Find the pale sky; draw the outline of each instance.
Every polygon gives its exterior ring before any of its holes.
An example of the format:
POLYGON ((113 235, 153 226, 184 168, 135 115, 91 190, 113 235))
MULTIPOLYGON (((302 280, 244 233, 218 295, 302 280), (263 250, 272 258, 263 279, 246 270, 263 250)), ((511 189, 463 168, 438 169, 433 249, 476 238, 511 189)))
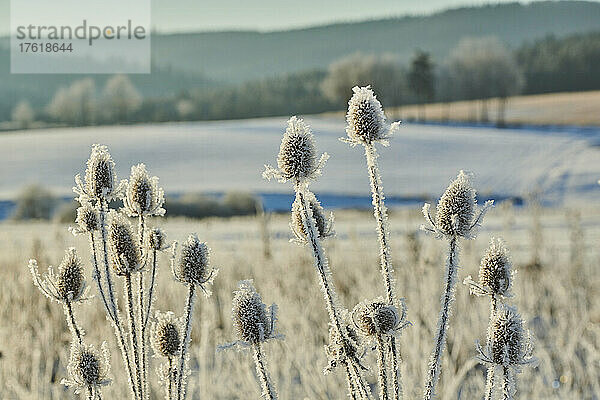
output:
MULTIPOLYGON (((464 6, 512 2, 516 0, 250 0, 150 0, 152 4, 152 19, 153 27, 161 32, 209 31, 224 30, 280 30, 339 22, 392 17, 414 14, 427 14, 449 8, 464 6)), ((0 0, 0 35, 6 35, 9 30, 10 22, 9 18, 10 0, 0 0)), ((51 3, 59 14, 68 14, 68 9, 61 10, 60 4, 62 0, 52 0, 51 3)), ((102 3, 95 0, 82 0, 97 5, 102 3)), ((18 3, 30 0, 11 0, 18 3)), ((35 15, 35 6, 30 11, 35 15)), ((524 0, 523 3, 532 2, 524 0)))

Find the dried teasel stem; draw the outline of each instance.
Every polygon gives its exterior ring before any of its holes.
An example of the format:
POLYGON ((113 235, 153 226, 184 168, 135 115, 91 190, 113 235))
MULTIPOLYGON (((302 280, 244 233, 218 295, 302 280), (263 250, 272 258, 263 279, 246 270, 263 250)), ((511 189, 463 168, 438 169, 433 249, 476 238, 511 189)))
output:
POLYGON ((125 280, 126 304, 130 326, 130 339, 134 357, 134 362, 136 366, 136 376, 135 376, 137 384, 139 397, 142 398, 143 391, 142 386, 139 349, 137 339, 137 333, 134 308, 133 297, 131 274, 128 273, 124 275, 125 280))
POLYGON ((173 379, 171 379, 173 370, 173 359, 172 357, 168 357, 168 369, 169 375, 167 393, 167 398, 168 400, 172 400, 172 394, 173 390, 172 385, 173 379))
MULTIPOLYGON (((146 326, 144 322, 144 271, 140 270, 138 274, 138 313, 139 331, 140 335, 139 340, 139 346, 141 358, 141 377, 142 385, 140 388, 140 396, 143 400, 148 397, 147 367, 146 335, 146 326)), ((140 242, 140 248, 144 249, 145 220, 144 215, 140 213, 139 218, 139 223, 138 234, 140 242)))
POLYGON ((254 360, 258 376, 261 383, 262 389, 262 395, 265 400, 277 400, 277 395, 270 381, 267 370, 264 363, 263 356, 261 351, 260 342, 252 343, 252 348, 254 360))
POLYGON ((71 329, 78 341, 81 346, 82 343, 82 334, 75 319, 74 314, 72 308, 72 303, 69 301, 65 301, 64 306, 65 312, 67 316, 69 325, 71 329))
MULTIPOLYGON (((308 242, 312 250, 315 261, 315 266, 319 274, 321 282, 321 286, 326 302, 326 306, 330 319, 332 327, 341 338, 345 338, 337 305, 335 290, 329 278, 330 274, 327 261, 320 243, 317 238, 317 232, 311 210, 306 200, 303 187, 298 183, 295 187, 296 193, 299 200, 302 212, 302 217, 308 242)), ((357 367, 351 360, 348 363, 355 382, 355 386, 358 387, 361 397, 370 398, 357 367)))
POLYGON ((93 279, 96 283, 99 292, 101 296, 102 301, 106 311, 109 318, 114 322, 115 318, 112 312, 112 308, 110 307, 108 302, 106 296, 105 290, 102 283, 102 278, 98 263, 96 247, 94 232, 90 232, 89 240, 92 254, 92 261, 94 270, 93 275, 93 279))
POLYGON ((487 374, 485 391, 484 400, 493 400, 493 390, 494 386, 495 370, 495 366, 490 366, 487 370, 487 374))
POLYGON ((454 300, 456 279, 457 275, 458 247, 458 239, 455 237, 449 240, 449 246, 448 255, 446 263, 445 284, 438 324, 434 342, 434 349, 430 361, 425 388, 425 393, 424 398, 428 400, 432 399, 435 394, 435 389, 439 376, 441 365, 441 358, 445 346, 451 307, 454 300))
POLYGON ((181 351, 177 376, 177 400, 185 399, 185 391, 184 387, 185 373, 184 368, 191 335, 191 329, 192 315, 195 297, 195 285, 190 283, 189 288, 188 296, 185 308, 185 315, 184 336, 181 345, 181 351))
POLYGON ((386 361, 386 348, 384 340, 381 334, 377 334, 376 336, 378 351, 378 360, 379 376, 380 392, 380 396, 382 400, 389 400, 388 389, 386 361))

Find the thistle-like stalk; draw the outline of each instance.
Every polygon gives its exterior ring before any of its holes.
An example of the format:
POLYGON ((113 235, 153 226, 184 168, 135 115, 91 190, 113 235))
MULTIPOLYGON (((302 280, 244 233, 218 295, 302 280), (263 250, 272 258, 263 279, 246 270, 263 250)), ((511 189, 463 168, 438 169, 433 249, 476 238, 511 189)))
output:
MULTIPOLYGON (((141 362, 140 366, 141 370, 141 381, 142 385, 140 391, 140 396, 144 399, 148 398, 147 365, 146 336, 146 327, 144 323, 144 307, 145 309, 144 300, 144 271, 140 270, 138 277, 138 321, 139 325, 138 327, 140 335, 139 339, 139 343, 141 362)), ((138 234, 140 241, 140 248, 143 249, 144 247, 145 219, 143 214, 139 214, 139 223, 138 234)))
MULTIPOLYGON (((353 88, 354 94, 348 104, 347 121, 348 125, 346 129, 348 137, 341 140, 349 143, 353 146, 359 144, 364 146, 367 166, 370 182, 374 215, 376 221, 378 238, 380 249, 380 270, 383 278, 387 302, 391 305, 395 304, 394 282, 393 277, 394 272, 389 243, 388 217, 380 171, 377 161, 378 155, 374 144, 379 142, 387 146, 387 140, 400 123, 394 123, 389 130, 385 123, 385 117, 381 105, 369 86, 361 88, 357 87, 353 88)), ((380 351, 389 351, 391 362, 392 384, 393 399, 397 400, 402 397, 402 388, 395 337, 385 338, 385 341, 389 341, 389 346, 380 347, 380 351)), ((385 377, 387 371, 380 371, 378 375, 385 377)), ((388 369, 388 364, 384 363, 379 366, 388 369)), ((387 391, 387 382, 385 390, 387 391)))
POLYGON ((323 154, 318 160, 313 135, 303 120, 291 116, 281 143, 277 161, 278 165, 277 169, 266 165, 262 176, 267 179, 276 178, 281 182, 293 181, 296 195, 292 217, 292 229, 299 242, 309 246, 313 254, 314 262, 319 278, 326 305, 326 309, 330 318, 332 347, 328 352, 335 356, 329 365, 333 367, 347 359, 349 368, 353 376, 355 386, 362 397, 370 398, 358 369, 359 362, 356 347, 342 327, 342 320, 336 293, 330 277, 331 273, 320 240, 333 234, 323 215, 319 203, 310 201, 314 196, 307 188, 309 181, 320 175, 322 166, 328 158, 327 154, 323 154), (296 216, 301 216, 298 222, 296 216))
POLYGON ((261 383, 262 389, 262 395, 265 400, 277 400, 277 395, 270 381, 261 350, 260 343, 256 343, 252 345, 253 355, 254 360, 258 376, 261 383))
POLYGON ((277 400, 277 393, 271 381, 266 365, 266 361, 262 353, 261 344, 273 339, 283 339, 283 336, 276 333, 275 325, 277 318, 276 314, 277 306, 273 303, 269 308, 269 313, 260 295, 254 287, 252 280, 239 281, 238 290, 234 292, 234 297, 232 303, 232 314, 233 326, 238 340, 218 347, 218 351, 230 348, 236 346, 243 348, 251 347, 252 349, 255 366, 260 383, 262 396, 266 400, 277 400))
POLYGON ((130 326, 130 339, 132 350, 133 348, 134 361, 136 368, 136 379, 140 400, 143 395, 142 379, 139 349, 137 337, 137 329, 134 309, 132 285, 131 274, 129 273, 124 275, 126 298, 126 304, 130 326))
POLYGON ((425 383, 424 400, 430 400, 434 397, 441 367, 442 356, 445 345, 452 304, 455 297, 455 288, 458 265, 459 238, 471 239, 475 237, 476 229, 480 224, 486 211, 494 204, 491 200, 486 203, 476 216, 476 192, 472 187, 468 175, 461 170, 459 175, 449 186, 439 200, 434 221, 429 212, 430 204, 424 204, 423 213, 428 225, 421 226, 423 230, 434 235, 438 238, 448 240, 448 254, 445 267, 444 289, 441 300, 441 306, 436 333, 434 339, 434 347, 430 359, 425 383))
POLYGON ((191 334, 192 313, 193 311, 195 296, 195 285, 189 285, 189 288, 187 300, 184 312, 185 317, 184 330, 184 335, 181 347, 181 351, 179 361, 179 365, 177 375, 177 400, 184 399, 185 397, 185 390, 184 383, 187 374, 184 372, 186 358, 188 350, 191 334))

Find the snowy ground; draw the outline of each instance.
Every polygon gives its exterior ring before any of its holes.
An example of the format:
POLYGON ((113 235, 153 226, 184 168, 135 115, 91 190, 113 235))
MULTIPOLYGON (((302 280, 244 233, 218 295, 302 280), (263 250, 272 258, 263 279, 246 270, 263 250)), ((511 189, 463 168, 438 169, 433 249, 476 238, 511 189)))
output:
MULTIPOLYGON (((25 184, 39 183, 52 188, 58 193, 68 194, 73 183, 73 174, 83 172, 92 143, 107 144, 117 164, 119 176, 124 179, 133 163, 145 162, 151 174, 158 175, 166 192, 247 190, 265 192, 288 192, 291 187, 262 180, 261 175, 264 163, 274 164, 286 118, 271 118, 238 121, 60 129, 0 134, 0 199, 12 198, 25 184)), ((474 172, 476 185, 481 193, 522 196, 534 190, 542 190, 546 202, 567 205, 600 200, 600 148, 593 146, 583 138, 563 133, 415 125, 406 124, 391 142, 391 147, 381 149, 380 159, 385 189, 389 195, 402 196, 439 195, 461 168, 474 172)), ((315 133, 318 148, 331 156, 320 179, 313 185, 314 191, 341 194, 367 194, 368 180, 364 164, 364 154, 360 148, 351 148, 337 139, 345 134, 342 118, 307 117, 315 133)))

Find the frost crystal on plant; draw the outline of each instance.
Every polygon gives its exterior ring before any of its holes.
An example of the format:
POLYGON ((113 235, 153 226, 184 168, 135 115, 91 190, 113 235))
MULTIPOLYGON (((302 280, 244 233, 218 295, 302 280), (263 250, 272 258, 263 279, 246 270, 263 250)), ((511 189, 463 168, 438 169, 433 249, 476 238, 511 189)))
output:
MULTIPOLYGON (((313 193, 307 190, 305 193, 308 204, 313 217, 314 225, 317 230, 319 240, 329 237, 334 236, 335 232, 333 230, 333 212, 328 219, 325 216, 323 208, 313 193)), ((292 203, 291 224, 291 228, 297 240, 304 243, 306 240, 307 235, 303 220, 303 208, 298 196, 297 195, 293 204, 292 203)))
POLYGON ((100 229, 100 222, 99 215, 97 211, 89 202, 85 202, 82 206, 78 207, 77 211, 76 222, 78 226, 77 228, 72 228, 71 232, 76 235, 79 234, 92 232, 96 231, 100 229))
POLYGON ((402 311, 400 315, 395 306, 386 304, 381 297, 371 301, 364 301, 356 305, 351 315, 353 323, 361 333, 367 336, 374 336, 378 334, 383 334, 383 335, 399 333, 402 328, 406 327, 409 323, 405 320, 406 312, 404 303, 402 303, 402 311))
POLYGON ((532 355, 532 345, 529 332, 524 329, 522 319, 516 308, 506 305, 500 305, 492 318, 488 331, 487 345, 483 350, 478 344, 479 360, 484 363, 500 365, 506 367, 517 367, 525 364, 529 364, 535 361, 532 355))
POLYGON ((461 170, 458 176, 448 187, 438 202, 436 209, 435 222, 430 215, 430 205, 426 203, 423 208, 423 213, 428 223, 428 226, 421 226, 425 231, 433 233, 440 238, 444 236, 451 237, 462 237, 468 239, 474 238, 475 234, 475 230, 481 223, 485 214, 493 205, 493 200, 488 200, 477 214, 477 207, 476 192, 471 184, 469 175, 461 170))
POLYGON ((145 165, 142 163, 131 167, 130 181, 125 181, 126 189, 126 195, 124 198, 124 207, 128 215, 134 217, 142 215, 150 215, 161 216, 165 214, 165 210, 162 207, 164 203, 164 190, 158 186, 158 177, 149 177, 145 165))
POLYGON ((209 269, 210 254, 210 250, 205 242, 200 242, 196 234, 192 234, 188 238, 182 245, 180 255, 176 261, 172 259, 172 270, 176 279, 183 283, 195 285, 199 285, 208 294, 204 284, 210 284, 216 275, 218 271, 217 269, 209 269))
POLYGON ((275 332, 276 315, 277 307, 275 304, 271 305, 268 311, 266 305, 262 302, 262 298, 253 285, 252 280, 245 280, 238 283, 238 290, 234 292, 234 297, 232 303, 232 316, 233 324, 238 340, 237 344, 254 344, 266 341, 273 338, 278 338, 275 332))
POLYGON ((78 200, 82 203, 88 200, 98 200, 109 201, 119 196, 123 188, 122 184, 117 184, 117 177, 115 171, 115 164, 106 146, 96 144, 92 146, 91 155, 87 162, 87 168, 85 174, 83 183, 79 175, 75 176, 76 185, 73 189, 75 193, 79 195, 78 200))
POLYGON ((166 235, 163 230, 157 227, 154 227, 149 230, 147 234, 147 244, 151 250, 161 251, 164 250, 168 247, 166 244, 166 235))
POLYGON ((76 252, 75 248, 69 248, 66 253, 58 268, 58 273, 55 273, 52 266, 48 267, 48 272, 41 276, 39 274, 37 261, 33 259, 29 261, 29 267, 33 277, 33 281, 43 294, 49 298, 58 302, 80 302, 89 299, 87 294, 88 290, 83 274, 83 269, 81 261, 76 252))
POLYGON ((289 180, 293 180, 297 183, 305 182, 320 175, 320 170, 329 156, 325 153, 317 160, 316 150, 314 142, 314 137, 308 126, 302 120, 294 116, 289 119, 287 128, 281 143, 277 161, 278 165, 278 170, 266 165, 262 176, 267 179, 276 178, 281 182, 285 182, 289 180))
POLYGON ((156 313, 156 321, 153 323, 151 331, 151 345, 156 355, 164 357, 175 357, 179 352, 181 348, 181 342, 183 330, 183 325, 181 320, 175 317, 175 313, 171 312, 162 313, 158 311, 156 313))
POLYGON ((85 389, 91 389, 95 392, 99 387, 107 385, 111 382, 108 376, 110 369, 110 354, 106 342, 102 342, 101 352, 98 352, 93 345, 78 344, 73 342, 71 349, 71 354, 67 368, 70 379, 63 379, 61 383, 67 386, 75 388, 76 394, 85 389))
POLYGON ((465 280, 464 283, 469 285, 472 293, 478 295, 485 295, 511 297, 510 291, 513 278, 512 265, 509 253, 503 241, 500 239, 491 238, 490 244, 483 257, 480 264, 479 275, 479 282, 474 282, 469 275, 465 280))
POLYGON ((110 216, 110 221, 108 227, 108 242, 113 266, 117 275, 126 275, 137 271, 142 267, 140 251, 137 238, 136 238, 130 223, 122 214, 111 211, 110 216))
POLYGON ((386 125, 386 119, 381 104, 369 86, 363 87, 356 86, 352 89, 354 93, 348 103, 348 109, 346 119, 348 124, 346 130, 348 138, 343 140, 353 145, 360 144, 370 145, 375 142, 380 142, 387 146, 387 140, 393 132, 398 127, 399 122, 394 123, 389 129, 386 125))

